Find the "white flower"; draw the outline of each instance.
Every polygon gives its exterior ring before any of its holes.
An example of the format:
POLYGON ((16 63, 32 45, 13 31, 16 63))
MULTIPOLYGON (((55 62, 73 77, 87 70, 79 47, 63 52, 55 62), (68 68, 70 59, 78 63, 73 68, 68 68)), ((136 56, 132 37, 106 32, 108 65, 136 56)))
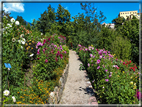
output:
POLYGON ((3 96, 9 96, 10 92, 9 90, 4 90, 3 94, 5 95, 3 96))
POLYGON ((16 98, 13 96, 12 95, 13 102, 16 102, 16 98))
POLYGON ((12 23, 16 21, 15 20, 13 17, 11 20, 12 23))
POLYGON ((54 97, 54 92, 51 92, 50 95, 52 97, 54 97))
POLYGON ((24 37, 24 34, 21 34, 20 36, 21 38, 24 37))
POLYGON ((43 35, 43 33, 40 34, 43 35))
POLYGON ((16 21, 15 24, 18 25, 19 25, 19 21, 16 21))
POLYGON ((21 46, 21 49, 23 49, 23 46, 21 46))
POLYGON ((15 42, 17 40, 14 38, 12 38, 12 42, 15 42))
POLYGON ((7 26, 9 27, 13 27, 8 23, 7 26))
POLYGON ((19 40, 18 41, 21 45, 21 40, 19 40))
POLYGON ((25 42, 26 41, 21 41, 24 46, 25 42))
POLYGON ((31 54, 30 57, 31 57, 35 54, 31 54))

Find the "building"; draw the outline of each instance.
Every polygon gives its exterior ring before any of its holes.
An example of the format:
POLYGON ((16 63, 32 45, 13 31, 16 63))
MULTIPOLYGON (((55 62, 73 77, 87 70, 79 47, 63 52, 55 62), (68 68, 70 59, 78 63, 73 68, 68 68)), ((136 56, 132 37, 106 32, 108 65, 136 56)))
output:
POLYGON ((118 16, 120 17, 124 17, 126 20, 128 16, 131 20, 133 17, 133 15, 137 18, 139 19, 140 18, 139 14, 137 10, 133 11, 126 11, 120 12, 118 16))
POLYGON ((106 24, 105 22, 101 25, 105 25, 106 28, 108 26, 113 29, 115 28, 115 24, 113 23, 106 24))

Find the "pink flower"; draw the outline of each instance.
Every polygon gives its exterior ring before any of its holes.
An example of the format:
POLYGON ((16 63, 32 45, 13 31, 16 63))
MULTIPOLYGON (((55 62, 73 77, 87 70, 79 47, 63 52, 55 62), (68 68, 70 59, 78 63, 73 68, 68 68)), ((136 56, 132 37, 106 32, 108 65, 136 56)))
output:
POLYGON ((44 39, 43 44, 44 45, 46 41, 46 39, 44 39))
POLYGON ((45 49, 43 49, 43 53, 45 53, 45 49))
POLYGON ((94 55, 90 54, 90 58, 91 57, 94 55))
POLYGON ((111 75, 108 76, 111 77, 111 75))
POLYGON ((66 51, 63 52, 66 54, 66 51))
POLYGON ((37 54, 39 54, 40 49, 38 49, 37 54))
POLYGON ((99 69, 101 67, 99 66, 96 68, 99 69))
POLYGON ((87 48, 85 48, 85 51, 87 51, 87 48))
POLYGON ((93 66, 93 64, 90 65, 93 66))
POLYGON ((46 59, 45 62, 46 63, 49 61, 46 59))
POLYGON ((104 80, 107 82, 110 80, 106 79, 104 80))
POLYGON ((80 47, 81 47, 81 45, 77 45, 80 47))
POLYGON ((100 62, 99 58, 97 61, 97 64, 101 63, 100 62))
POLYGON ((90 67, 90 64, 88 62, 88 67, 90 67))
POLYGON ((105 71, 107 72, 109 70, 106 69, 105 71))
POLYGON ((95 58, 95 56, 92 57, 95 58))
POLYGON ((58 46, 54 45, 55 48, 58 46))
POLYGON ((102 54, 100 57, 101 60, 102 56, 102 54))
POLYGON ((57 57, 55 58, 56 62, 58 61, 57 57))
POLYGON ((104 64, 103 67, 105 68, 104 64))

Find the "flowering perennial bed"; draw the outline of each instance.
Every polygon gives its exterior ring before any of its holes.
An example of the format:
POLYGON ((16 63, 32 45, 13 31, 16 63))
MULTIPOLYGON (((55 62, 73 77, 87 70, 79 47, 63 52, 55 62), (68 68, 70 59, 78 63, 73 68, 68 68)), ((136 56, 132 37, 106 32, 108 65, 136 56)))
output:
POLYGON ((54 87, 59 85, 59 80, 68 61, 69 55, 69 50, 67 46, 65 45, 66 43, 66 39, 64 36, 55 34, 51 36, 44 35, 38 31, 30 31, 28 30, 17 21, 13 18, 9 20, 6 16, 4 16, 3 21, 4 22, 3 26, 5 30, 4 29, 3 36, 3 53, 2 78, 3 88, 2 86, 3 92, 3 104, 48 104, 49 95, 54 89, 54 87), (32 72, 33 77, 29 79, 31 83, 30 86, 27 86, 26 81, 30 78, 25 77, 25 73, 27 73, 29 68, 32 72), (4 65, 4 63, 9 63, 11 64, 11 68, 9 72, 9 75, 7 75, 8 70, 7 69, 4 65))
POLYGON ((139 87, 139 83, 140 77, 139 79, 139 74, 138 70, 136 66, 131 60, 129 61, 123 61, 114 57, 114 55, 110 54, 110 52, 104 49, 96 49, 92 46, 90 46, 87 48, 83 46, 79 45, 78 46, 76 50, 79 55, 80 58, 88 72, 90 80, 92 81, 92 84, 97 93, 98 94, 100 103, 107 104, 138 104, 139 102, 141 93, 138 91, 139 87))

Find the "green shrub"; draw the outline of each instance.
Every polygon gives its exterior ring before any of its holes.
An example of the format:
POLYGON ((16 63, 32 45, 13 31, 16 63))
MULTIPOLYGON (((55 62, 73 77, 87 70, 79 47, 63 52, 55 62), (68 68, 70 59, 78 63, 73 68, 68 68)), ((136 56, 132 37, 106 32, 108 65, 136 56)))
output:
POLYGON ((130 59, 131 51, 131 44, 129 40, 128 40, 126 36, 125 39, 123 37, 119 36, 115 38, 117 39, 114 40, 114 42, 112 42, 112 45, 111 50, 113 54, 115 54, 116 57, 123 60, 126 59, 130 59))

